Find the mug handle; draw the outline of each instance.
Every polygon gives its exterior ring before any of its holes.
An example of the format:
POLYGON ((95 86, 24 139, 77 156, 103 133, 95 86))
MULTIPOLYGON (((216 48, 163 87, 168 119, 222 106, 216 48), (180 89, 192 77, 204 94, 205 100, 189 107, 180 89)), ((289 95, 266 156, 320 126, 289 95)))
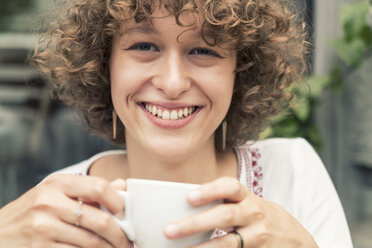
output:
POLYGON ((128 194, 126 191, 120 190, 118 192, 122 197, 124 199, 125 205, 125 209, 123 209, 123 219, 120 219, 115 216, 107 209, 103 206, 101 204, 101 209, 102 209, 111 215, 116 223, 120 226, 127 236, 129 240, 134 241, 134 231, 130 222, 129 212, 130 210, 130 206, 128 203, 128 194))

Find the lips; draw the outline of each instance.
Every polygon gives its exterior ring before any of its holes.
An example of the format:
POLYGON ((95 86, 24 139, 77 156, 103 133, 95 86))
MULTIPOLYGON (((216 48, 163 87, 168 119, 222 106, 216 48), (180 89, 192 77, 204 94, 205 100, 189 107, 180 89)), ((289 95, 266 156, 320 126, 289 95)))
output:
POLYGON ((190 121, 192 121, 195 116, 202 108, 201 106, 187 106, 177 105, 177 106, 170 104, 158 104, 143 102, 138 105, 144 110, 147 117, 156 125, 162 128, 166 128, 170 129, 179 128, 186 126, 190 121))

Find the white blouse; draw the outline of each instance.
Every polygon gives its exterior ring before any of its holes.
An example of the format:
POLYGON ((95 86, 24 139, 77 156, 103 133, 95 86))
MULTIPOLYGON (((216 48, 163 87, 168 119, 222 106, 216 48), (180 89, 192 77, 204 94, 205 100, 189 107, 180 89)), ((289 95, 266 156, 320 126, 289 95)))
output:
MULTIPOLYGON (((253 192, 267 200, 277 203, 293 216, 311 233, 320 248, 349 248, 353 247, 348 226, 339 198, 330 178, 321 160, 309 143, 301 138, 292 139, 274 138, 250 143, 235 148, 235 153, 238 160, 238 165, 237 177, 241 183, 253 192)), ((90 167, 95 161, 104 156, 115 154, 124 154, 125 150, 117 150, 100 153, 87 160, 72 166, 63 169, 54 173, 63 174, 74 174, 87 175, 90 167)))

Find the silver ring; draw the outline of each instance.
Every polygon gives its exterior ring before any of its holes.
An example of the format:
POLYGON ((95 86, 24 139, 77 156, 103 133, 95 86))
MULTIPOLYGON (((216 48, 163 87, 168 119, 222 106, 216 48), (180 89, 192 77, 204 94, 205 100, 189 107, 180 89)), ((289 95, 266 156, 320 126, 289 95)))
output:
POLYGON ((78 201, 79 206, 75 213, 77 218, 75 224, 78 227, 80 227, 80 220, 83 214, 83 201, 81 200, 78 201))
POLYGON ((239 232, 238 233, 235 229, 234 231, 231 231, 230 233, 235 235, 235 236, 237 239, 238 244, 237 248, 244 248, 244 241, 242 237, 239 232))

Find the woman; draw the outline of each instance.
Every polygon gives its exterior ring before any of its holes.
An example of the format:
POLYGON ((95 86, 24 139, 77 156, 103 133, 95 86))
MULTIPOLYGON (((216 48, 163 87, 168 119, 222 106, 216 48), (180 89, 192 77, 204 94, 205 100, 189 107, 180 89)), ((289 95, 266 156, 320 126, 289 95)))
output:
POLYGON ((100 204, 116 215, 125 207, 116 189, 125 189, 125 178, 138 178, 202 184, 200 188, 189 193, 187 201, 192 205, 199 206, 218 199, 226 202, 197 216, 192 216, 168 225, 163 232, 168 239, 175 239, 206 230, 216 230, 216 238, 194 247, 352 247, 346 221, 336 192, 321 162, 311 147, 302 139, 277 139, 247 143, 258 135, 268 119, 279 111, 292 96, 286 92, 292 81, 299 78, 304 67, 305 37, 302 21, 297 18, 289 1, 258 0, 142 1, 81 0, 62 4, 54 24, 44 36, 45 46, 43 51, 35 51, 34 62, 49 77, 57 96, 68 104, 80 110, 87 125, 97 132, 120 145, 125 145, 125 150, 106 152, 56 173, 18 199, 1 209, 0 247, 129 247, 131 243, 109 215, 100 209, 100 204))

